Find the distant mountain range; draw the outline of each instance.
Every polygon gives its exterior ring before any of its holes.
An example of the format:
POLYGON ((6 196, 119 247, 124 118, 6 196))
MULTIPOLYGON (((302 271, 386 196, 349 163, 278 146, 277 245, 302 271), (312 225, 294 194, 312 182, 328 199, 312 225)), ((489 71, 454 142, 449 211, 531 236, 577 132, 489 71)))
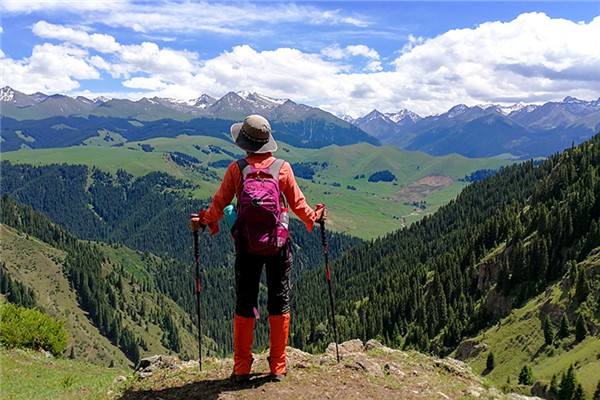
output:
MULTIPOLYGON (((402 110, 396 113, 382 113, 375 110, 360 118, 340 118, 318 108, 296 103, 288 99, 276 99, 248 91, 231 92, 219 99, 204 94, 198 98, 185 101, 154 97, 135 101, 120 99, 74 97, 37 93, 26 95, 7 86, 0 90, 3 151, 15 150, 23 146, 34 147, 53 147, 54 138, 39 141, 46 131, 44 124, 55 127, 58 123, 79 130, 86 130, 85 139, 95 135, 102 124, 123 126, 122 119, 140 121, 141 125, 126 124, 124 137, 129 140, 131 136, 127 131, 136 130, 134 136, 140 140, 156 136, 159 130, 162 136, 175 136, 180 133, 206 135, 227 134, 231 121, 238 121, 250 114, 259 113, 271 120, 276 137, 295 146, 316 148, 332 144, 344 145, 362 142, 392 145, 413 151, 422 151, 432 155, 443 155, 455 153, 470 157, 499 156, 516 159, 544 157, 585 140, 600 131, 600 99, 588 102, 567 96, 562 102, 551 102, 541 105, 516 104, 512 106, 488 105, 468 106, 461 104, 442 114, 422 117, 409 110, 402 110), (29 128, 26 139, 20 133, 24 126, 29 128), (157 121, 168 120, 159 124, 162 129, 155 129, 157 121), (152 126, 155 134, 149 134, 148 126, 152 126), (79 117, 95 122, 89 124, 79 117), (77 116, 77 122, 70 121, 77 116)), ((59 140, 77 145, 81 139, 81 133, 74 138, 59 140)))
POLYGON ((185 101, 166 98, 143 98, 137 101, 120 99, 73 97, 58 94, 48 95, 41 93, 26 95, 7 86, 0 90, 0 103, 2 107, 2 116, 20 120, 41 119, 59 116, 95 116, 125 118, 134 118, 140 120, 158 120, 168 118, 182 121, 203 117, 239 121, 249 114, 258 113, 274 121, 295 121, 312 118, 322 119, 346 127, 348 123, 323 110, 296 103, 288 99, 276 99, 246 91, 230 92, 219 99, 204 94, 198 98, 185 101))
POLYGON ((298 147, 318 148, 333 144, 346 145, 364 142, 379 146, 379 140, 355 126, 320 109, 296 103, 290 100, 279 100, 248 92, 229 93, 217 100, 207 95, 188 101, 159 98, 146 98, 136 101, 117 99, 74 97, 62 95, 47 95, 39 93, 27 95, 5 86, 0 91, 2 151, 17 150, 23 146, 34 148, 48 148, 79 144, 105 130, 117 133, 127 140, 141 140, 157 137, 173 137, 183 134, 191 135, 228 136, 232 121, 239 121, 249 114, 260 113, 270 120, 275 138, 298 147))
POLYGON ((562 101, 536 105, 517 104, 507 107, 496 105, 480 105, 471 107, 461 104, 440 115, 428 116, 423 118, 408 110, 402 110, 397 113, 384 113, 374 110, 363 117, 348 121, 377 138, 384 144, 395 145, 408 150, 423 151, 433 155, 445 155, 455 152, 470 157, 484 157, 502 155, 515 158, 525 158, 545 156, 564 149, 573 143, 578 144, 600 131, 600 99, 593 101, 584 101, 569 96, 562 101))

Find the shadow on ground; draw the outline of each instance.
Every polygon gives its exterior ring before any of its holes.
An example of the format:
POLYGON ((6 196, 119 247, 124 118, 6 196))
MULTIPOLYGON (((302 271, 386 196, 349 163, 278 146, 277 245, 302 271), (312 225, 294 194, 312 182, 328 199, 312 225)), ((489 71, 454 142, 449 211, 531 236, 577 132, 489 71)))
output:
POLYGON ((162 390, 136 391, 127 391, 119 399, 124 400, 167 399, 196 399, 209 400, 218 399, 220 394, 227 392, 234 392, 247 389, 253 389, 272 381, 272 379, 269 374, 252 374, 249 383, 236 383, 231 378, 219 379, 209 379, 191 383, 178 387, 166 388, 162 390))

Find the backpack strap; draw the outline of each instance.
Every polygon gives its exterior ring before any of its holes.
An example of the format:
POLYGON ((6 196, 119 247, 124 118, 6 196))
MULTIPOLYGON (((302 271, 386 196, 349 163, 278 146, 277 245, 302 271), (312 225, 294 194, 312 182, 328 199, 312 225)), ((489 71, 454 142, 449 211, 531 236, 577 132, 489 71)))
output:
MULTIPOLYGON (((276 159, 268 168, 270 174, 279 184, 279 173, 285 161, 281 159, 276 159)), ((236 161, 239 168, 242 176, 242 180, 245 181, 247 177, 251 170, 251 167, 245 159, 241 159, 236 161)))
POLYGON ((279 183, 279 174, 282 167, 284 163, 284 160, 280 159, 276 159, 269 167, 269 172, 274 179, 279 183))
POLYGON ((236 161, 236 162, 239 168, 240 172, 242 176, 242 182, 245 181, 247 176, 250 171, 250 166, 248 162, 244 159, 240 159, 236 161))

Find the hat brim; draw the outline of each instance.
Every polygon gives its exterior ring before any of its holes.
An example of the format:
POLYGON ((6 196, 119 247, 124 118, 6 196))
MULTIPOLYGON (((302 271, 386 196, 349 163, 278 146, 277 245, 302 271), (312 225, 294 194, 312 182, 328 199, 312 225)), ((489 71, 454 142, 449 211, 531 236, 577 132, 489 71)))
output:
POLYGON ((245 151, 259 154, 264 153, 272 152, 276 151, 278 147, 276 142, 271 134, 269 134, 269 141, 265 143, 260 143, 254 142, 250 140, 245 136, 240 134, 243 124, 244 123, 236 123, 232 125, 230 130, 231 136, 236 145, 245 151))

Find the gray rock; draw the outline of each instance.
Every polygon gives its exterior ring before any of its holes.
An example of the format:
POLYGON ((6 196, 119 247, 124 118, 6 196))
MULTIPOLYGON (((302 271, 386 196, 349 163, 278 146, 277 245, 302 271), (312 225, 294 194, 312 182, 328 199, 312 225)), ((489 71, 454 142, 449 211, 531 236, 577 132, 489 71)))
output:
POLYGON ((377 349, 382 349, 385 347, 380 342, 374 339, 371 339, 365 344, 364 349, 367 351, 377 349))
POLYGON ((389 362, 384 365, 383 372, 387 375, 393 376, 401 380, 405 378, 406 374, 400 367, 399 365, 393 362, 389 362))
POLYGON ((152 372, 161 369, 173 369, 177 367, 181 367, 182 363, 180 359, 175 356, 159 355, 154 355, 154 356, 143 358, 140 362, 138 369, 140 373, 145 372, 152 372))
POLYGON ((348 357, 348 361, 347 365, 348 367, 359 371, 363 371, 370 375, 375 377, 380 378, 384 376, 381 366, 368 357, 362 354, 357 354, 355 353, 348 357))
MULTIPOLYGON (((344 342, 338 345, 340 355, 363 352, 364 348, 363 342, 359 339, 355 339, 348 341, 344 342)), ((327 353, 335 355, 336 350, 335 343, 330 343, 326 350, 327 353)))

